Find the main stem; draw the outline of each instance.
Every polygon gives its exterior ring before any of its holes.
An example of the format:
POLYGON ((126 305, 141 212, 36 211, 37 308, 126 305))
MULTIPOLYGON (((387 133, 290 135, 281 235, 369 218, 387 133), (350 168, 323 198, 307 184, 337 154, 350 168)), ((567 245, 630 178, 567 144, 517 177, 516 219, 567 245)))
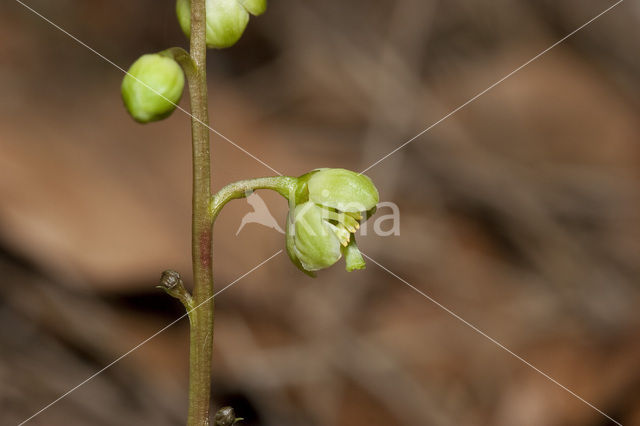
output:
POLYGON ((211 196, 210 151, 208 121, 208 107, 206 66, 205 0, 191 0, 191 31, 190 54, 194 64, 194 71, 188 78, 192 119, 193 169, 192 256, 194 287, 193 303, 197 308, 190 312, 189 401, 188 426, 208 426, 211 388, 211 371, 213 340, 213 325, 214 315, 212 257, 212 216, 208 207, 211 196))

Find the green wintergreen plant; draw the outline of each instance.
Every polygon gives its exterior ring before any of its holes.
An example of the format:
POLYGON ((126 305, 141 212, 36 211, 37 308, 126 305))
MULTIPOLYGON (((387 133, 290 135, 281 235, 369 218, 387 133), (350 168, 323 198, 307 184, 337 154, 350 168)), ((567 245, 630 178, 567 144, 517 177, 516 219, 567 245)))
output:
MULTIPOLYGON (((368 177, 343 169, 318 169, 298 177, 280 176, 251 179, 231 183, 212 195, 211 184, 206 68, 206 47, 220 48, 232 46, 242 35, 251 14, 260 15, 266 10, 266 0, 177 0, 176 9, 179 24, 190 39, 190 52, 176 47, 154 54, 143 55, 131 67, 122 84, 122 95, 126 108, 135 120, 144 123, 167 118, 173 111, 182 94, 185 76, 189 87, 192 122, 193 171, 192 260, 194 283, 193 295, 188 292, 178 272, 168 270, 162 273, 159 287, 183 303, 190 321, 189 386, 189 409, 187 422, 189 426, 208 426, 210 422, 211 363, 212 359, 214 305, 212 233, 215 221, 223 207, 231 200, 247 197, 251 192, 260 189, 274 190, 286 198, 290 205, 285 242, 287 253, 295 265, 308 275, 314 276, 317 271, 331 266, 344 255, 348 271, 365 268, 364 260, 357 247, 354 234, 364 220, 374 212, 379 199, 378 192, 368 177)), ((216 415, 214 421, 217 426, 229 425, 238 421, 231 407, 223 407, 216 415)))

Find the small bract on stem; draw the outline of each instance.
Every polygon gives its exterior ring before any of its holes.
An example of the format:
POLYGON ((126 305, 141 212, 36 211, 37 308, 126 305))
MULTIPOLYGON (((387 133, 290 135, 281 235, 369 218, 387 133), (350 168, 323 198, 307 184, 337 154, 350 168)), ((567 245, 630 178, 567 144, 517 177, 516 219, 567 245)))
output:
MULTIPOLYGON (((176 109, 184 88, 185 78, 188 84, 192 123, 193 184, 192 233, 193 294, 188 292, 179 273, 170 270, 163 272, 159 287, 183 303, 190 319, 189 400, 187 422, 188 426, 210 426, 211 365, 212 359, 214 306, 212 226, 223 207, 231 200, 246 197, 255 190, 266 189, 276 191, 288 201, 290 207, 287 219, 285 246, 290 259, 304 273, 314 277, 319 270, 332 266, 344 255, 347 271, 363 269, 365 264, 355 242, 355 234, 363 221, 373 213, 379 200, 378 191, 368 177, 345 169, 317 169, 298 177, 279 176, 250 179, 231 183, 213 195, 211 189, 210 155, 206 69, 206 49, 230 47, 239 40, 246 27, 251 15, 258 16, 266 11, 266 0, 176 0, 176 11, 179 25, 190 40, 189 52, 177 46, 155 53, 142 55, 132 66, 122 82, 122 97, 127 110, 137 122, 148 123, 166 118, 176 109)), ((217 412, 214 419, 215 425, 228 426, 240 420, 231 407, 224 407, 217 412)))

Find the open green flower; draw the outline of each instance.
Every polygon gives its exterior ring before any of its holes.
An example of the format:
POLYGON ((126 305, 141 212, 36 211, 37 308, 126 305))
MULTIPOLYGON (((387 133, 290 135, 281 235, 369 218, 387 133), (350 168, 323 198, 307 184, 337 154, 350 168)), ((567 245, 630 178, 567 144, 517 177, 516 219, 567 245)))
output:
POLYGON ((147 54, 140 57, 130 68, 122 83, 121 92, 124 103, 131 116, 138 122, 146 123, 163 119, 170 115, 174 110, 182 95, 185 79, 182 69, 174 59, 158 54, 147 54))
POLYGON ((350 271, 365 268, 365 263, 356 245, 354 233, 359 229, 360 223, 373 213, 379 200, 378 191, 368 177, 345 169, 318 169, 298 178, 294 204, 287 219, 286 240, 287 252, 293 263, 306 273, 313 276, 315 271, 326 268, 334 264, 344 255, 346 260, 346 270, 350 271))
MULTIPOLYGON (((206 0, 206 41, 207 47, 220 49, 232 46, 240 39, 249 21, 249 13, 256 16, 265 12, 266 8, 266 0, 206 0)), ((190 0, 177 0, 176 7, 176 12, 179 24, 185 34, 189 39, 191 31, 191 4, 190 0)))

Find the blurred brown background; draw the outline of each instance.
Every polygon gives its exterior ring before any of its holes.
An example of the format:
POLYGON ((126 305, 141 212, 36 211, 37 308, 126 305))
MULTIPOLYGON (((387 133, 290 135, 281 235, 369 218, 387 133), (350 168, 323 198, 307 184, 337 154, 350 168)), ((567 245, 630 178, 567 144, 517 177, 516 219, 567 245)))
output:
MULTIPOLYGON (((366 173, 379 187, 382 200, 395 202, 401 210, 401 236, 359 238, 363 251, 625 425, 640 424, 640 323, 638 315, 640 264, 640 55, 640 5, 628 0, 366 173)), ((16 425, 181 315, 179 303, 154 288, 161 270, 174 267, 189 279, 190 162, 189 117, 179 111, 166 121, 144 126, 134 123, 122 108, 119 89, 123 73, 12 0, 4 0, 0 12, 0 423, 16 425)), ((601 0, 450 0, 318 1, 272 0, 265 16, 252 20, 242 40, 231 50, 209 52, 211 126, 281 172, 293 176, 323 166, 362 170, 614 3, 601 0)), ((282 253, 217 297, 213 404, 232 404, 249 425, 604 425, 612 423, 369 261, 366 271, 346 274, 341 263, 309 280, 282 253)), ((181 425, 185 419, 188 336, 184 319, 27 423, 35 425, 181 425)), ((125 69, 141 54, 186 44, 174 18, 174 1, 30 0, 26 3, 125 69)), ((235 236, 241 217, 252 209, 244 200, 231 203, 216 223, 215 270, 219 290, 285 246, 282 234, 252 223, 235 236)), ((214 189, 238 179, 273 173, 214 134, 214 189)), ((274 194, 261 193, 277 220, 283 225, 287 204, 274 194)))

